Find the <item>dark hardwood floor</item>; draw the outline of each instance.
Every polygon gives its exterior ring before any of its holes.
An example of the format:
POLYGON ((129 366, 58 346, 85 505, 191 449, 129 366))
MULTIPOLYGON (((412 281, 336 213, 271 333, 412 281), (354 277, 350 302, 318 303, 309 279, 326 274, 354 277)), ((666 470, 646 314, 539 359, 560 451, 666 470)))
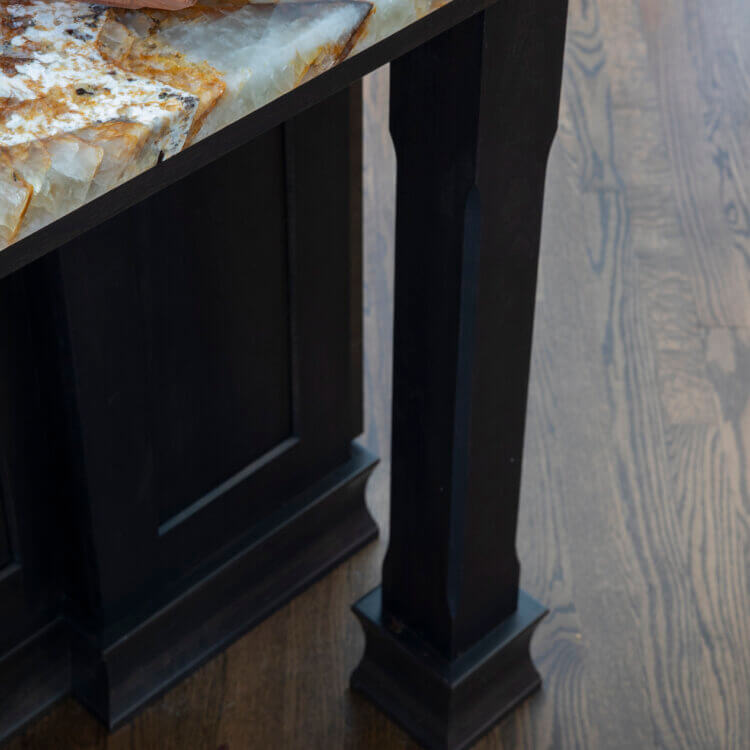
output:
MULTIPOLYGON (((750 358, 750 8, 745 0, 571 0, 561 125, 549 166, 519 535, 524 588, 552 609, 533 641, 533 653, 545 687, 479 744, 480 748, 737 749, 750 747, 750 358)), ((60 748, 163 750, 412 748, 406 736, 346 686, 359 657, 363 638, 348 606, 377 583, 387 540, 384 536, 214 659, 110 737, 80 706, 68 699, 6 745, 9 750, 60 748)), ((365 88, 366 444, 385 458, 371 482, 369 500, 382 529, 387 520, 394 160, 387 132, 388 77, 383 69, 369 78, 365 88)))

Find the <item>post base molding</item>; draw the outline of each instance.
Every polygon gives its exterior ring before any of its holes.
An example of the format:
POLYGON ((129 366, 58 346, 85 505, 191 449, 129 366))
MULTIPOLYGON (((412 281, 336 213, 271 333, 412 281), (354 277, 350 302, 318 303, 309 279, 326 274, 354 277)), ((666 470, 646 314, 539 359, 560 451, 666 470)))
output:
POLYGON ((540 686, 541 679, 530 658, 529 644, 536 627, 548 611, 538 602, 521 590, 516 611, 470 649, 451 661, 446 660, 408 629, 389 628, 382 607, 382 591, 379 586, 357 602, 353 608, 365 631, 366 647, 362 661, 350 678, 352 688, 364 694, 422 745, 434 750, 460 750, 470 746, 517 705, 540 686))

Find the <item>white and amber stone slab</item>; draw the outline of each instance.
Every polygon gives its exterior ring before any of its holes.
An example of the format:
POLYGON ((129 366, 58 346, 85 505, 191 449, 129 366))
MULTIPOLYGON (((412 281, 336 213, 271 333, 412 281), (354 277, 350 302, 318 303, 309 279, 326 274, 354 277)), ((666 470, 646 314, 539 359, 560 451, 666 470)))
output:
POLYGON ((207 0, 183 11, 126 11, 66 0, 0 0, 0 249, 29 234, 265 104, 384 37, 395 32, 442 4, 444 0, 282 0, 274 3, 245 0, 207 0))

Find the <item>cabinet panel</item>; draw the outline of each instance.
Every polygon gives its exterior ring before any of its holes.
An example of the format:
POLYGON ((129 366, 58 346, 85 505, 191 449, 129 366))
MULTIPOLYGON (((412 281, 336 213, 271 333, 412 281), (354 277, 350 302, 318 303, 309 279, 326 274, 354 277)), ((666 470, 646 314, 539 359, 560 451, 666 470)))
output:
POLYGON ((82 447, 88 467, 108 467, 103 474, 88 472, 90 491, 99 497, 141 494, 157 503, 158 522, 162 525, 291 435, 291 405, 289 307, 282 130, 278 129, 138 205, 86 236, 85 240, 63 250, 59 258, 60 278, 67 316, 66 327, 73 367, 82 447))
POLYGON ((72 598, 98 622, 113 623, 131 615, 141 602, 167 601, 205 567, 227 558, 236 545, 243 545, 299 494, 350 459, 350 442, 361 429, 360 177, 359 110, 346 90, 128 210, 42 260, 34 289, 46 302, 59 360, 47 370, 58 378, 56 403, 62 404, 70 492, 83 555, 72 598))
POLYGON ((56 618, 59 613, 59 581, 65 561, 60 548, 66 538, 66 518, 63 509, 67 498, 58 473, 59 450, 53 439, 54 430, 47 422, 49 407, 42 381, 44 372, 49 370, 45 356, 47 341, 36 336, 36 319, 28 298, 27 273, 24 269, 0 282, 0 467, 0 655, 1 662, 7 650, 56 618))
POLYGON ((3 506, 2 497, 0 497, 0 571, 10 562, 10 550, 9 545, 7 523, 3 506))

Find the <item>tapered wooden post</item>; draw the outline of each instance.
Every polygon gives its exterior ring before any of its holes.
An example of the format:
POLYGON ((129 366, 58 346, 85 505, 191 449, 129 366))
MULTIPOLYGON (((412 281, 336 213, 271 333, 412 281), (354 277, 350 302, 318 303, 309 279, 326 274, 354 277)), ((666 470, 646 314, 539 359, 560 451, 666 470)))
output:
POLYGON ((520 590, 515 543, 546 161, 557 124, 567 0, 504 0, 394 62, 391 69, 391 127, 397 155, 397 199, 391 532, 382 585, 354 606, 367 637, 366 653, 351 681, 426 746, 442 748, 464 748, 541 683, 529 656, 529 640, 545 609, 520 590))

